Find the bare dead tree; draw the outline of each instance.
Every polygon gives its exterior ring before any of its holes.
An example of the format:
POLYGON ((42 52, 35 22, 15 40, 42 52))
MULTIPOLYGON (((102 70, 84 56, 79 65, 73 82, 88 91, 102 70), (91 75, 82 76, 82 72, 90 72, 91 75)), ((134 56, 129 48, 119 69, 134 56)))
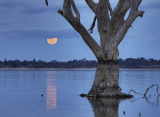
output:
MULTIPOLYGON (((120 0, 114 10, 111 7, 109 0, 101 0, 97 3, 96 3, 92 0, 85 0, 85 1, 90 8, 95 14, 96 18, 98 22, 98 29, 100 37, 101 45, 99 46, 95 40, 93 38, 88 32, 85 27, 81 24, 80 19, 80 14, 75 4, 74 0, 64 0, 63 6, 63 10, 58 10, 58 13, 62 15, 72 26, 81 36, 82 38, 93 52, 96 57, 99 61, 105 61, 110 60, 117 61, 118 59, 119 53, 117 48, 121 41, 122 41, 128 30, 137 17, 142 17, 144 13, 144 11, 139 11, 138 8, 142 0, 120 0), (124 18, 126 14, 129 9, 131 9, 127 19, 125 20, 124 18), (76 15, 76 17, 74 17, 71 7, 72 7, 76 15)), ((92 31, 94 26, 90 26, 92 27, 90 29, 92 33, 92 31)), ((47 6, 48 4, 47 0, 46 1, 47 6)), ((95 22, 95 17, 93 21, 94 22, 95 22)), ((94 23, 92 24, 95 25, 95 23, 94 23)))
MULTIPOLYGON (((97 19, 97 24, 98 30, 100 37, 100 46, 89 33, 85 27, 81 24, 80 18, 80 14, 78 10, 74 1, 75 0, 64 0, 63 4, 63 8, 62 10, 58 10, 58 13, 63 16, 80 35, 85 42, 92 51, 96 57, 98 61, 98 65, 100 63, 105 63, 105 64, 110 61, 114 62, 118 62, 119 53, 118 48, 118 46, 125 36, 132 24, 136 19, 138 17, 143 17, 144 11, 139 11, 139 4, 140 6, 142 0, 119 0, 118 3, 114 9, 113 10, 111 6, 109 0, 99 0, 97 4, 92 0, 85 0, 86 3, 94 13, 95 15, 92 25, 90 29, 90 30, 92 34, 93 29, 95 26, 95 22, 97 19), (126 20, 124 18, 126 15, 129 9, 130 9, 129 14, 126 20), (74 12, 76 16, 75 17, 73 13, 74 12)), ((107 71, 103 70, 102 69, 104 69, 100 67, 104 65, 99 65, 98 72, 97 70, 95 80, 92 87, 93 90, 87 95, 92 96, 96 96, 98 92, 101 97, 102 96, 116 96, 116 97, 121 95, 120 91, 116 91, 119 89, 118 80, 118 78, 116 78, 116 82, 112 77, 105 75, 107 71), (97 90, 101 89, 103 89, 103 91, 101 90, 101 94, 97 90), (106 90, 107 88, 113 90, 106 90), (110 93, 113 91, 115 93, 110 93)), ((110 70, 108 68, 112 69, 113 70, 111 76, 115 73, 114 72, 114 64, 111 68, 112 64, 110 67, 108 66, 104 67, 108 70, 110 70)), ((47 6, 48 4, 47 0, 46 1, 47 6)))

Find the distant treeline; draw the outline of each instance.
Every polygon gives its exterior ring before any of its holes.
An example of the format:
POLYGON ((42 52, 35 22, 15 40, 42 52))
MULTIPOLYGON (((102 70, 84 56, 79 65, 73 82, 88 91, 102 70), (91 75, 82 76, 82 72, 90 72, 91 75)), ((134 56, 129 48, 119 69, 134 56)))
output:
MULTIPOLYGON (((60 62, 55 60, 49 61, 51 62, 47 62, 40 60, 38 60, 38 61, 34 59, 32 61, 28 61, 24 60, 25 61, 15 60, 7 60, 5 59, 4 61, 0 61, 0 68, 10 67, 13 68, 21 67, 32 68, 90 68, 97 67, 97 61, 95 60, 88 60, 84 59, 78 60, 74 60, 66 62, 60 62)), ((119 64, 120 68, 137 68, 144 69, 142 68, 153 69, 159 69, 160 67, 160 60, 149 59, 141 58, 135 58, 137 59, 132 58, 128 58, 124 60, 123 59, 119 59, 119 64)))

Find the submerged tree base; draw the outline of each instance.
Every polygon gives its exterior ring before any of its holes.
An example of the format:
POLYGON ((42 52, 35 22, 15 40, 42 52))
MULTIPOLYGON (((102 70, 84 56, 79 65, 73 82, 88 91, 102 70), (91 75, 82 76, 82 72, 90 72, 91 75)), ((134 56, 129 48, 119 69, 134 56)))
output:
POLYGON ((121 88, 119 86, 119 68, 118 61, 99 61, 98 64, 93 85, 88 94, 82 94, 79 96, 86 97, 97 97, 114 98, 133 98, 133 95, 127 94, 121 92, 121 88))
POLYGON ((98 88, 98 90, 95 94, 95 92, 93 93, 91 89, 87 96, 88 97, 98 97, 113 98, 133 98, 133 95, 123 93, 122 91, 121 93, 121 88, 120 87, 112 86, 111 87, 107 86, 107 87, 100 89, 102 88, 98 88))

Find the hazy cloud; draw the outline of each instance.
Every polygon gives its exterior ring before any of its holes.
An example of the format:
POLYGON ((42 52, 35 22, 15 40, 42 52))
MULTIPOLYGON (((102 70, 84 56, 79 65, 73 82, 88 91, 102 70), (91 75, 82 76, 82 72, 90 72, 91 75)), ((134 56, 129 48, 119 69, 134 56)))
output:
POLYGON ((15 30, 11 29, 13 30, 9 30, 1 31, 0 34, 0 38, 9 39, 43 39, 56 37, 61 38, 75 38, 79 36, 79 34, 75 31, 72 29, 68 29, 67 30, 65 29, 53 30, 49 29, 51 30, 45 29, 13 29, 15 30))
POLYGON ((160 9, 160 2, 155 2, 157 3, 152 3, 144 5, 140 8, 144 9, 160 9))

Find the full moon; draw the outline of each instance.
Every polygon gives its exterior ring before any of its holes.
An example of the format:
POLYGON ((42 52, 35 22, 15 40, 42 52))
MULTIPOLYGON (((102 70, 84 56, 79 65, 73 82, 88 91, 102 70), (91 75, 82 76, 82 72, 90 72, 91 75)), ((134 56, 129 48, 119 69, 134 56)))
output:
POLYGON ((47 42, 51 45, 53 45, 57 43, 57 38, 50 38, 52 39, 47 39, 47 42))

